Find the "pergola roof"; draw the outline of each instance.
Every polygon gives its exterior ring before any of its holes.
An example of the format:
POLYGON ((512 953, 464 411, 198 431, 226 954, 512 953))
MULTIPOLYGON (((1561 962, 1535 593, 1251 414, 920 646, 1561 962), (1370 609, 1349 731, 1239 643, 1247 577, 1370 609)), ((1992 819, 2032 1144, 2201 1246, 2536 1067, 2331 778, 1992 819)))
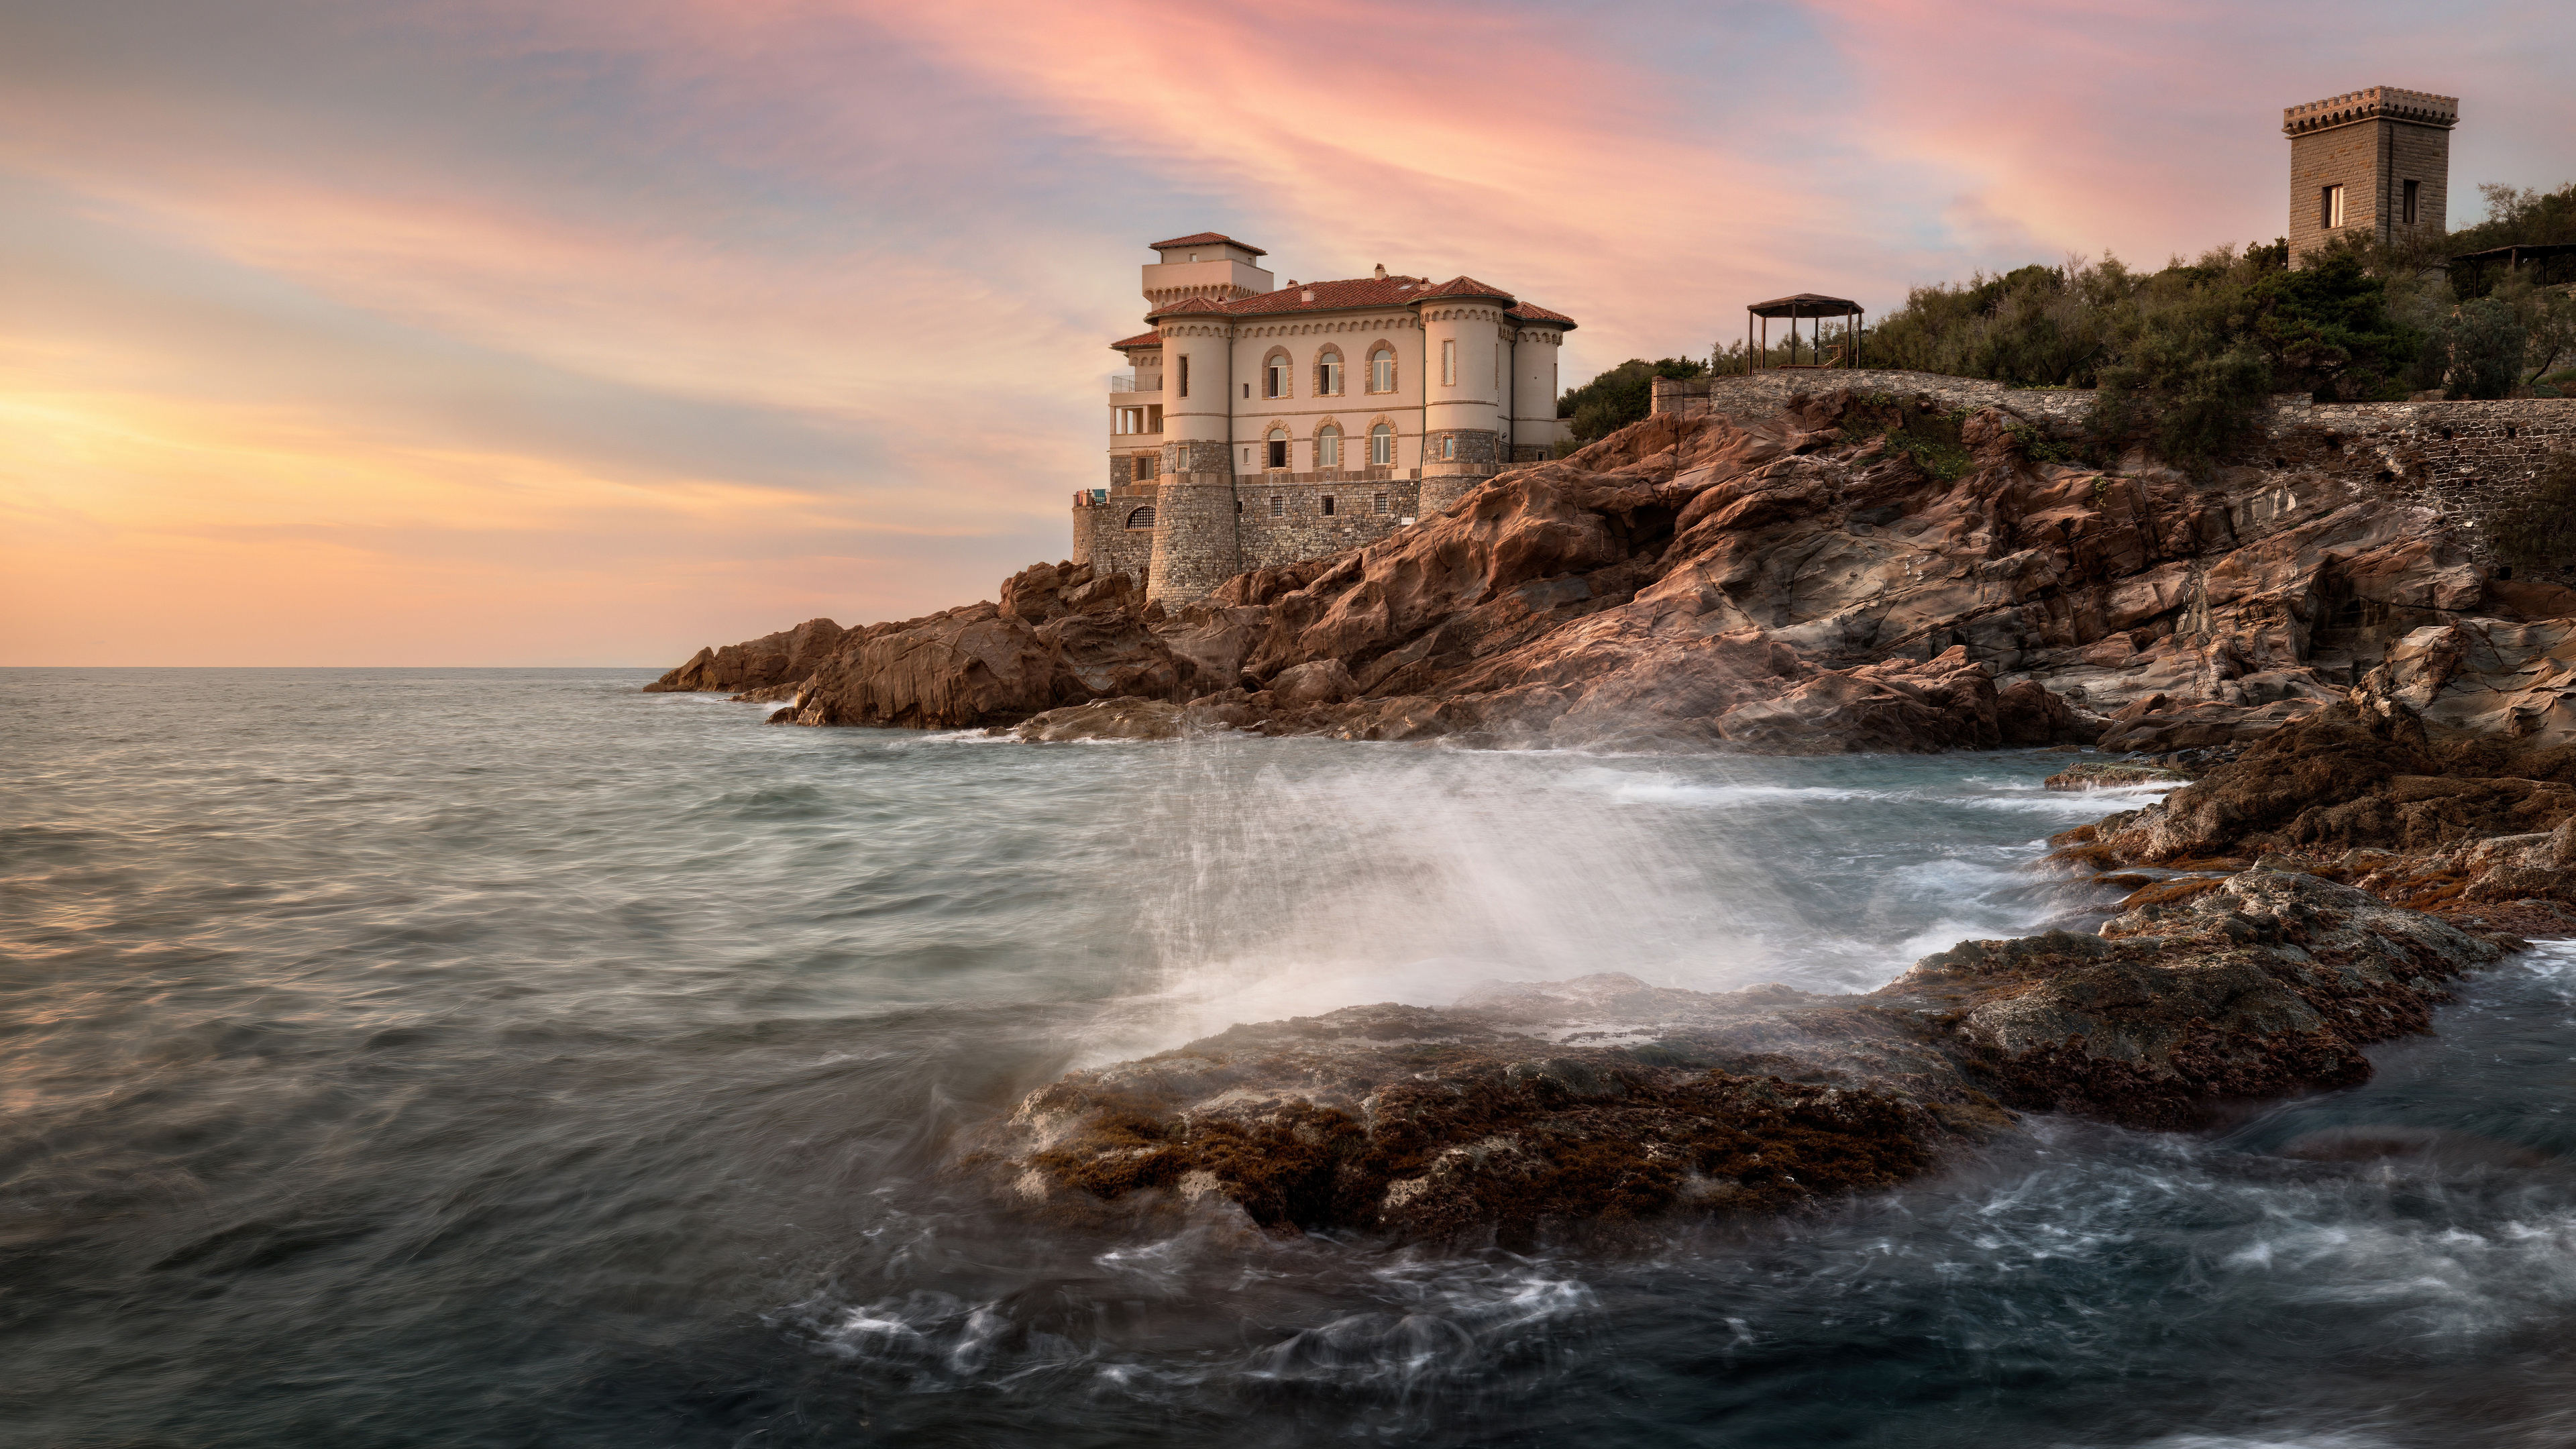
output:
POLYGON ((1748 313, 1767 318, 1801 318, 1834 317, 1860 314, 1863 310, 1855 301, 1811 293, 1803 293, 1748 305, 1748 313))
POLYGON ((2576 243, 2547 243, 2510 245, 2473 253, 2456 255, 2449 259, 2453 262, 2469 262, 2506 261, 2515 265, 2525 259, 2543 260, 2560 255, 2576 254, 2576 243))

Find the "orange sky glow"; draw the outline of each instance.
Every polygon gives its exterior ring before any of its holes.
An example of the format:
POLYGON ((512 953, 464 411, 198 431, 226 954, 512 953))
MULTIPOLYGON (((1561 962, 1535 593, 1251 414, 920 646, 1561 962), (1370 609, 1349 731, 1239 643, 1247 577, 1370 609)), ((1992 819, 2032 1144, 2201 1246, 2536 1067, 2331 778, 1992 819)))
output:
POLYGON ((1562 375, 1570 385, 1631 355, 1705 354, 1755 298, 1813 288, 1891 307, 1911 285, 2106 249, 2140 262, 2282 232, 2280 106, 2377 82, 2460 95, 2450 215, 2474 220, 2477 182, 2554 187, 2574 172, 2576 11, 2561 4, 2470 4, 2437 17, 2390 3, 1911 3, 1900 0, 1622 6, 1307 3, 1293 15, 1138 3, 881 5, 847 0, 569 0, 555 4, 102 0, 0 15, 0 658, 8 665, 655 665, 823 614, 853 625, 989 597, 1002 575, 1067 550, 1066 498, 1101 473, 1107 341, 1141 330, 1144 242, 1211 228, 1266 246, 1280 278, 1470 273, 1578 318, 1562 375))

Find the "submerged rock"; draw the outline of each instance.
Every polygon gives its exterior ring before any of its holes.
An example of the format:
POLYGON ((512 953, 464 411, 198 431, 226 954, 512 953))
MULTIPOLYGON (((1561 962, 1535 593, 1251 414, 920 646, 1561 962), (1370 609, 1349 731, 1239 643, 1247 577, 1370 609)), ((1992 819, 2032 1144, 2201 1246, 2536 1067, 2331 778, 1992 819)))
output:
POLYGON ((2255 868, 2129 912, 2091 936, 2062 933, 1965 944, 1927 958, 1877 993, 1821 997, 1773 985, 1717 994, 1654 987, 1623 973, 1487 988, 1444 1010, 1386 1004, 1240 1027, 1153 1057, 1074 1073, 1033 1093, 966 1160, 1013 1202, 1081 1216, 1236 1210, 1267 1229, 1362 1229, 1407 1238, 1504 1238, 1695 1211, 1775 1212, 1900 1182, 2016 1124, 2018 1111, 2065 1110, 2146 1128, 2192 1126, 2226 1100, 2349 1084, 2369 1075, 2358 1047, 2423 1027, 2451 977, 2499 958, 2502 946, 2312 875, 2255 868))
POLYGON ((2044 787, 2051 790, 2076 791, 2151 785, 2181 785, 2189 783, 2193 777, 2181 771, 2164 767, 2123 763, 2078 763, 2045 778, 2044 787))

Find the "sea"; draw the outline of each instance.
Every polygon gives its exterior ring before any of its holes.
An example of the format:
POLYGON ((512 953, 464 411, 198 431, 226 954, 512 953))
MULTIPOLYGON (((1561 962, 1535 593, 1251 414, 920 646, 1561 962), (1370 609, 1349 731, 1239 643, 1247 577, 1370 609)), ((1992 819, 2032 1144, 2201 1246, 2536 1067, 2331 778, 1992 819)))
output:
POLYGON ((2253 1107, 2197 1134, 2147 1133, 2052 1117, 1933 1178, 1791 1219, 1686 1223, 1615 1251, 1404 1247, 1368 1237, 1068 1228, 1005 1212, 955 1166, 959 1144, 1062 1071, 1173 1047, 1226 1026, 1388 1000, 1441 1006, 1480 984, 1618 971, 1677 987, 1869 990, 1955 940, 2097 923, 2115 893, 2045 864, 2045 835, 2148 797, 2043 790, 2064 752, 1777 759, 1502 752, 1290 738, 1032 746, 959 733, 765 727, 763 706, 640 691, 645 670, 13 670, 0 687, 0 1444, 35 1446, 1641 1446, 2116 1446, 2343 1449, 2576 1443, 2576 949, 2547 942, 2464 984, 2431 1033, 2381 1046, 2367 1086, 2253 1107))

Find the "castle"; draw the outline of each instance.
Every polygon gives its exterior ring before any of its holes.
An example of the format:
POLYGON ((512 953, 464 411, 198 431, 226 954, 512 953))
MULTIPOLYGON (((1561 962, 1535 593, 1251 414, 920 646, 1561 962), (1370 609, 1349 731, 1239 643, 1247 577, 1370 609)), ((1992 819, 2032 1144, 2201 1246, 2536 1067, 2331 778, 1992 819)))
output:
POLYGON ((1213 232, 1152 243, 1158 260, 1141 268, 1152 330, 1111 344, 1132 370, 1111 378, 1108 486, 1078 491, 1073 504, 1074 559, 1141 579, 1148 598, 1175 605, 1200 599, 1234 574, 1367 544, 1446 506, 1509 463, 1547 458, 1565 429, 1556 416, 1559 349, 1574 320, 1464 275, 1441 283, 1376 269, 1372 277, 1275 285, 1261 249, 1213 232))
POLYGON ((2377 241, 2397 241, 2412 234, 2445 235, 2449 130, 2458 123, 2458 99, 2382 85, 2284 109, 2283 132, 2292 142, 2289 250, 2298 259, 2332 242, 2347 229, 2366 227, 2377 241))

